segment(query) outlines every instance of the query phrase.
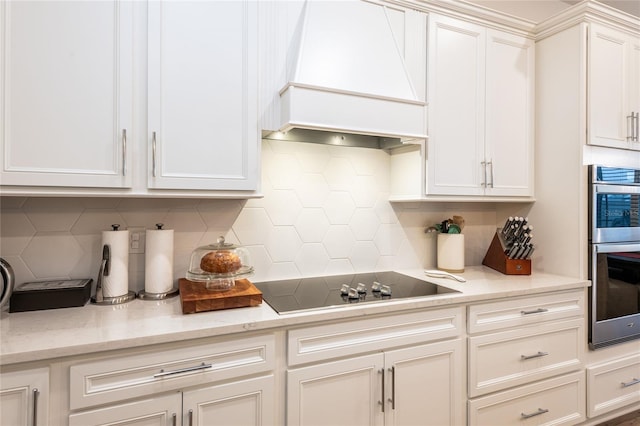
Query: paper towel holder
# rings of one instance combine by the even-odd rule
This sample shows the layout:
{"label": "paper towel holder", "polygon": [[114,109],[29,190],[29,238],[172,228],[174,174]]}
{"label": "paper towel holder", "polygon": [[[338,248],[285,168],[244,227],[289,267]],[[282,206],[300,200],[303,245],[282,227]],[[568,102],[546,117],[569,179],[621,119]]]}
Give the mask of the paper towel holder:
{"label": "paper towel holder", "polygon": [[[138,298],[144,300],[162,300],[174,297],[179,294],[179,288],[175,287],[167,292],[159,293],[146,292],[145,290],[138,291]],[[155,225],[157,230],[162,230],[164,225],[163,223],[156,223]]]}
{"label": "paper towel holder", "polygon": [[174,297],[179,295],[179,288],[172,288],[169,292],[161,293],[153,293],[142,290],[138,292],[138,298],[144,300],[162,300]]}
{"label": "paper towel holder", "polygon": [[[111,249],[108,244],[104,244],[102,254],[101,264],[96,284],[95,296],[91,298],[91,303],[98,305],[115,305],[125,303],[135,299],[136,293],[132,291],[128,291],[126,294],[114,297],[105,297],[103,294],[103,287],[102,285],[104,276],[108,276],[110,271]],[[112,224],[112,231],[118,231],[120,224]]]}

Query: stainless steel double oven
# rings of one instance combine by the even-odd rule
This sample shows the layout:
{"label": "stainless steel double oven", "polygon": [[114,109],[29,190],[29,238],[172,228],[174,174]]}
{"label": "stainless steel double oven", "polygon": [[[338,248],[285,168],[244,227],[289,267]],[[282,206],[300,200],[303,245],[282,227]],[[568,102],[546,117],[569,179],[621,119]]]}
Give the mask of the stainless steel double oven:
{"label": "stainless steel double oven", "polygon": [[590,297],[590,346],[594,349],[633,339],[640,339],[640,169],[617,168],[593,165],[589,167],[589,277],[592,282]]}

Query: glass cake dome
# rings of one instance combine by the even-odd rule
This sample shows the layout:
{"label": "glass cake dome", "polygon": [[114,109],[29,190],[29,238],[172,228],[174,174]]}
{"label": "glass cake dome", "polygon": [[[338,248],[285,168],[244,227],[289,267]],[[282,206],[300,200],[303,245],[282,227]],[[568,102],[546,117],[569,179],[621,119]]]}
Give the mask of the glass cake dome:
{"label": "glass cake dome", "polygon": [[207,289],[214,290],[227,290],[235,286],[235,280],[245,278],[253,274],[254,270],[250,260],[250,255],[248,249],[230,243],[226,243],[224,237],[220,236],[216,243],[198,247],[191,253],[190,265],[185,278],[191,281],[205,283]]}

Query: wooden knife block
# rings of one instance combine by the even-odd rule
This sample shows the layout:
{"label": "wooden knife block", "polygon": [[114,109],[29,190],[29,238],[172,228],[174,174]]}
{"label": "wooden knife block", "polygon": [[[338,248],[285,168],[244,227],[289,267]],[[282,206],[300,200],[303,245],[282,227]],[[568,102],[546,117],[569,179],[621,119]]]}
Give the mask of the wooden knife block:
{"label": "wooden knife block", "polygon": [[482,264],[507,275],[531,275],[531,259],[511,259],[504,253],[505,247],[497,231],[483,260]]}

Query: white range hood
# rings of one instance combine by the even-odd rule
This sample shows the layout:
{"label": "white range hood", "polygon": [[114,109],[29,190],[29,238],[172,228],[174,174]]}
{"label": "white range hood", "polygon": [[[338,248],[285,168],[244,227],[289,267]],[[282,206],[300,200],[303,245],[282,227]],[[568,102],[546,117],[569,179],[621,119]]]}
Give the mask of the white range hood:
{"label": "white range hood", "polygon": [[426,104],[417,96],[404,63],[403,55],[396,41],[386,7],[376,3],[348,0],[339,1],[307,0],[299,13],[294,30],[289,38],[286,53],[287,58],[286,83],[277,87],[279,99],[273,104],[279,106],[270,123],[265,120],[264,137],[352,145],[369,146],[369,136],[377,137],[382,144],[390,141],[394,145],[405,140],[426,139]]}

